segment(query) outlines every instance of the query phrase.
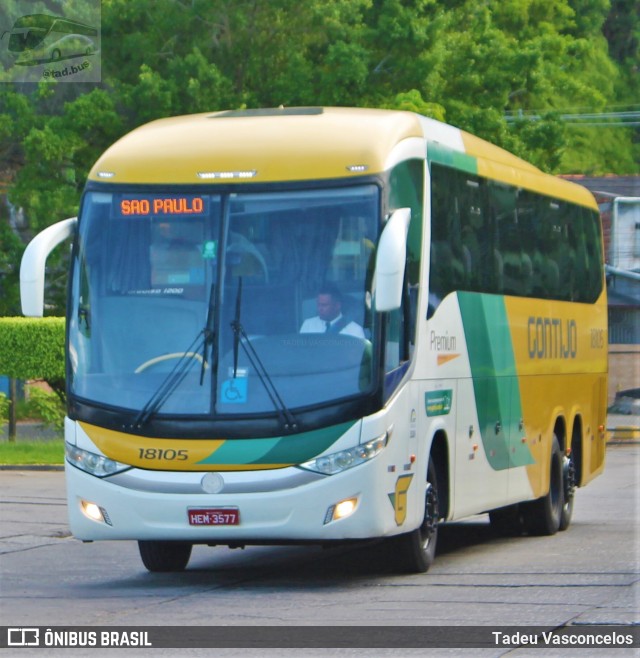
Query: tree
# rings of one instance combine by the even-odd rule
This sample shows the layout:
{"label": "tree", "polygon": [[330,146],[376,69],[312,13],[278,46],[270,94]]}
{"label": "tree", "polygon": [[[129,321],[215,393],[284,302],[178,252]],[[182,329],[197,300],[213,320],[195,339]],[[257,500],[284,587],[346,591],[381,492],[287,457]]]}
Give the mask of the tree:
{"label": "tree", "polygon": [[[5,85],[0,98],[0,175],[12,204],[25,212],[30,230],[18,233],[21,242],[50,223],[76,214],[84,182],[91,165],[114,140],[140,124],[162,116],[247,107],[290,105],[360,105],[414,110],[448,122],[506,148],[550,172],[633,173],[640,171],[639,129],[611,124],[592,126],[581,115],[600,115],[619,103],[636,105],[640,92],[637,70],[639,21],[636,0],[467,0],[311,0],[303,3],[298,0],[102,0],[102,81],[100,85],[74,84]],[[6,214],[0,216],[4,258],[17,258],[20,249]],[[15,279],[9,273],[1,283],[7,300],[0,313],[16,307]],[[50,264],[54,279],[64,280],[64,264],[55,253]],[[62,285],[52,312],[63,311]],[[15,0],[4,7],[15,8]]]}

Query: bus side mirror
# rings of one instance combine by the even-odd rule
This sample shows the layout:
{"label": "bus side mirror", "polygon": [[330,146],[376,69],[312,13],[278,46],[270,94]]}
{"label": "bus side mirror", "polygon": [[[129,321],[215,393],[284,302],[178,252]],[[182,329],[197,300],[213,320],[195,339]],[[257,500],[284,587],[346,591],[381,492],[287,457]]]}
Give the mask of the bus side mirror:
{"label": "bus side mirror", "polygon": [[45,229],[34,237],[28,245],[22,257],[20,271],[20,286],[21,302],[23,315],[30,317],[43,317],[44,307],[45,262],[47,258],[53,249],[61,242],[74,234],[78,218],[74,217],[59,222]]}
{"label": "bus side mirror", "polygon": [[380,312],[397,310],[401,306],[406,260],[407,237],[411,214],[410,208],[402,208],[394,211],[384,228],[379,241],[376,258],[375,281],[375,310]]}

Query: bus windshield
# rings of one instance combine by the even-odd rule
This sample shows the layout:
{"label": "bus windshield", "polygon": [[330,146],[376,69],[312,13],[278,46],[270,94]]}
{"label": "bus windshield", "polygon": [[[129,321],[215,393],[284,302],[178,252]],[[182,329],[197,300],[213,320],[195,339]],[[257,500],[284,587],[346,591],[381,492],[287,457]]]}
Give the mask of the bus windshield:
{"label": "bus windshield", "polygon": [[150,191],[86,192],[79,221],[79,237],[73,261],[69,326],[71,396],[94,405],[160,416],[227,416],[275,413],[320,405],[372,392],[375,329],[369,307],[373,251],[380,224],[379,190],[374,184],[308,191],[218,194],[191,189],[183,193]]}

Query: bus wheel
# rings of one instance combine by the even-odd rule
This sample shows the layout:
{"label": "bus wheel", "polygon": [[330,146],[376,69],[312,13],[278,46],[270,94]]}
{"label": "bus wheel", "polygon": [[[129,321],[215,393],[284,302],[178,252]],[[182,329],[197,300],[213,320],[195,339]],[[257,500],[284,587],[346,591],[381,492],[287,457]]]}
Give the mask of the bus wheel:
{"label": "bus wheel", "polygon": [[401,571],[412,573],[422,573],[427,571],[433,562],[435,556],[438,532],[439,510],[437,482],[437,477],[434,463],[430,457],[429,462],[425,497],[425,509],[424,518],[421,526],[414,531],[391,538],[391,544],[393,548],[392,558]]}
{"label": "bus wheel", "polygon": [[576,470],[572,452],[570,457],[563,457],[563,479],[564,495],[561,518],[559,528],[560,532],[566,530],[569,526],[571,522],[576,486]]}
{"label": "bus wheel", "polygon": [[556,435],[554,434],[552,443],[550,473],[550,481],[549,492],[544,496],[534,501],[521,505],[525,527],[530,534],[537,535],[553,535],[560,529],[565,503],[565,493],[563,460]]}
{"label": "bus wheel", "polygon": [[142,561],[145,567],[151,572],[166,572],[183,571],[187,565],[192,551],[192,544],[179,542],[167,541],[138,541],[139,550]]}

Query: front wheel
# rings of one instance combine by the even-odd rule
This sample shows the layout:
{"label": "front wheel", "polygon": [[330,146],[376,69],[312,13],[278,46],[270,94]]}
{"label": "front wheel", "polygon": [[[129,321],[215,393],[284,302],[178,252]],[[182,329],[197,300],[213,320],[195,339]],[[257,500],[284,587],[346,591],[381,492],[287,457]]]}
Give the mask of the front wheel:
{"label": "front wheel", "polygon": [[188,543],[168,541],[138,541],[139,550],[142,561],[145,567],[151,572],[172,572],[183,571],[187,566],[192,550],[192,544]]}
{"label": "front wheel", "polygon": [[424,518],[421,526],[411,532],[390,538],[390,547],[393,552],[391,556],[394,562],[402,571],[410,573],[423,573],[427,571],[435,559],[437,539],[438,535],[439,507],[436,468],[430,457],[428,468],[425,496],[425,509]]}

